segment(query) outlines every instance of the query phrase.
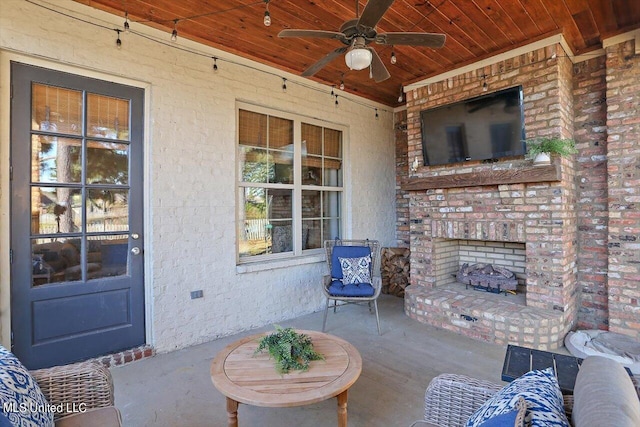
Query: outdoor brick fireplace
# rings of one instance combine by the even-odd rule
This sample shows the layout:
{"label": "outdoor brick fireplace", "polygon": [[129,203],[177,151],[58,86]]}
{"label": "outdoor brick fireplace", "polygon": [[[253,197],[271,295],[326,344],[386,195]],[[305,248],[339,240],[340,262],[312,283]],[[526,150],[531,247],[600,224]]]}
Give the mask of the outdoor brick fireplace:
{"label": "outdoor brick fireplace", "polygon": [[[467,162],[444,166],[421,167],[411,170],[401,184],[408,203],[407,210],[411,255],[411,281],[405,292],[405,313],[418,321],[458,332],[472,337],[503,344],[511,343],[542,349],[557,349],[577,319],[576,284],[576,194],[574,165],[572,160],[557,158],[552,166],[533,167],[530,162],[520,157],[491,162]],[[573,136],[572,65],[559,45],[552,45],[455,77],[407,91],[406,133],[407,143],[406,164],[422,163],[420,111],[481,94],[482,86],[468,83],[478,81],[477,76],[485,76],[490,88],[496,90],[522,85],[524,94],[525,126],[528,138],[547,135]],[[496,294],[474,290],[456,282],[453,275],[464,262],[490,262],[515,271],[519,282],[517,295]]]}

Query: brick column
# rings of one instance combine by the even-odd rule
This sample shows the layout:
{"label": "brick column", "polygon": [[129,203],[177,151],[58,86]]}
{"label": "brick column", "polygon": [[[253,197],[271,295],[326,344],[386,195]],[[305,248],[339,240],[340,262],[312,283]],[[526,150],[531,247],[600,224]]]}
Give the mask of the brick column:
{"label": "brick column", "polygon": [[576,178],[578,195],[576,203],[578,231],[578,249],[577,256],[578,272],[577,281],[581,298],[578,315],[578,328],[583,329],[608,329],[607,265],[608,259],[606,244],[608,239],[607,182],[607,141],[606,118],[607,111],[606,96],[606,59],[604,55],[574,65],[574,137],[578,151],[576,158]]}
{"label": "brick column", "polygon": [[625,334],[640,339],[640,198],[640,55],[635,54],[635,43],[632,39],[606,48],[607,86],[606,90],[607,106],[608,189],[609,231],[608,235],[609,263],[608,283],[609,325],[611,331]]}

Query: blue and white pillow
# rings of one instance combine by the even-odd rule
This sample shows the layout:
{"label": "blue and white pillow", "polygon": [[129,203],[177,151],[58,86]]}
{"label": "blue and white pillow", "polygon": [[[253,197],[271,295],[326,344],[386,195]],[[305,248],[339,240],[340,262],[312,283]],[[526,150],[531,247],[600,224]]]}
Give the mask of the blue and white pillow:
{"label": "blue and white pillow", "polygon": [[49,406],[44,395],[38,385],[29,372],[15,356],[4,347],[0,346],[0,396],[1,414],[8,419],[12,426],[21,427],[53,427],[54,412],[47,410]]}
{"label": "blue and white pillow", "polygon": [[563,403],[563,398],[552,368],[531,371],[518,378],[506,386],[483,404],[470,418],[467,422],[466,427],[479,427],[486,421],[497,415],[508,413],[514,410],[520,397],[525,399],[527,406],[525,420],[526,426],[537,427],[570,427],[569,423],[564,412]]}
{"label": "blue and white pillow", "polygon": [[338,257],[341,268],[343,277],[342,279],[343,285],[352,284],[371,283],[371,264],[372,260],[370,254],[364,257],[348,258]]}

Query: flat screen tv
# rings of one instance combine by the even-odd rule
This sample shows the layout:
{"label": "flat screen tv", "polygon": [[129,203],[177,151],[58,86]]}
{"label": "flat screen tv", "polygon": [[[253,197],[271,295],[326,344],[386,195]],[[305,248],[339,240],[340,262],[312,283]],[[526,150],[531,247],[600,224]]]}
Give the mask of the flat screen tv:
{"label": "flat screen tv", "polygon": [[522,87],[519,86],[428,110],[421,111],[421,121],[423,160],[425,165],[432,166],[468,161],[498,159],[505,157],[524,155],[526,151],[524,123]]}

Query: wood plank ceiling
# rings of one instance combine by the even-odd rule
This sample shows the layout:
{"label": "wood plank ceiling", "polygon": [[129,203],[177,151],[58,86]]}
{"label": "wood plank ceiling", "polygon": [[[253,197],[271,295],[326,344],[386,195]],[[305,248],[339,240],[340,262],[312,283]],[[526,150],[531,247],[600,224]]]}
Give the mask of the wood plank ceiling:
{"label": "wood plank ceiling", "polygon": [[[402,31],[440,33],[446,34],[446,44],[440,49],[405,46],[388,46],[373,44],[392,76],[379,84],[370,79],[368,70],[350,71],[345,64],[342,54],[311,78],[329,85],[338,85],[343,80],[347,91],[396,107],[401,86],[465,65],[555,34],[563,33],[574,54],[582,54],[602,47],[602,40],[617,34],[640,28],[640,0],[396,0],[378,23],[377,33]],[[124,17],[127,12],[133,31],[137,25],[147,25],[167,31],[167,41],[176,21],[179,35],[298,75],[328,53],[343,45],[339,41],[322,39],[281,39],[276,36],[283,29],[305,29],[338,31],[343,22],[356,18],[356,0],[270,0],[268,6],[272,22],[269,28],[262,23],[267,2],[259,0],[74,0],[78,2]],[[396,65],[389,64],[392,49],[398,59]],[[359,11],[364,9],[367,0],[360,0]]]}

